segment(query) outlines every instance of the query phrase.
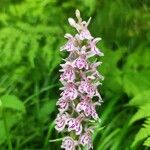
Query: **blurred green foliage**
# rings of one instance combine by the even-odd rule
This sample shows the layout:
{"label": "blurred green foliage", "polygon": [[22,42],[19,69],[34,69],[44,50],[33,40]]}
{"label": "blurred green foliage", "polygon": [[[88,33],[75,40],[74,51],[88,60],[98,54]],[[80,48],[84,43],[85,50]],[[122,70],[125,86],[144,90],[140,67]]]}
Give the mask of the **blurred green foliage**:
{"label": "blurred green foliage", "polygon": [[98,110],[102,120],[100,129],[96,131],[94,138],[94,150],[147,150],[150,145],[150,48],[150,20],[150,4],[148,0],[79,0],[1,0],[0,3],[0,92],[0,149],[3,150],[40,150],[47,150],[60,149],[60,142],[53,143],[49,143],[50,139],[58,138],[62,136],[55,131],[53,123],[57,112],[55,104],[59,96],[59,72],[61,60],[66,55],[59,52],[59,47],[65,43],[63,36],[67,32],[73,33],[67,22],[67,17],[73,17],[75,9],[79,9],[85,19],[92,15],[92,21],[90,27],[93,36],[100,36],[104,40],[98,45],[106,55],[100,60],[104,62],[100,70],[105,77],[102,87],[99,89],[104,100],[103,106]]}

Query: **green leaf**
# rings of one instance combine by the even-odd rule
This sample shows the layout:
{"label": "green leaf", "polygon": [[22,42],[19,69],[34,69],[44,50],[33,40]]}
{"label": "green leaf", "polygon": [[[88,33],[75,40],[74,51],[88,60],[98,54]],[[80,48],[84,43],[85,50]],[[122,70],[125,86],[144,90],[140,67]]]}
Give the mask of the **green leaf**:
{"label": "green leaf", "polygon": [[49,115],[55,110],[56,106],[55,103],[56,105],[56,101],[52,100],[49,100],[45,102],[42,106],[39,111],[39,116],[38,114],[39,118],[39,121],[40,119],[43,123],[44,122],[48,119],[49,119],[48,115]]}
{"label": "green leaf", "polygon": [[147,117],[150,117],[150,103],[148,104],[146,104],[140,107],[139,107],[138,111],[134,114],[130,121],[130,124],[134,123],[134,122]]}
{"label": "green leaf", "polygon": [[103,87],[102,88],[108,89],[104,92],[111,91],[115,96],[117,92],[118,96],[121,92],[122,94],[122,79],[121,74],[122,76],[122,71],[118,69],[117,64],[120,58],[123,54],[122,49],[120,49],[116,51],[111,51],[103,47],[103,51],[105,55],[103,59],[102,57],[103,60],[100,59],[99,61],[103,61],[103,63],[101,67],[99,69],[100,73],[101,71],[105,78],[105,79],[103,83]]}
{"label": "green leaf", "polygon": [[129,71],[125,73],[124,72],[123,82],[123,86],[125,90],[125,91],[129,96],[133,96],[138,94],[146,90],[149,90],[150,88],[150,78],[149,80],[150,75],[150,71],[145,70],[141,72],[134,71],[136,72],[130,71]]}
{"label": "green leaf", "polygon": [[8,94],[5,95],[1,97],[1,101],[2,105],[0,105],[4,108],[7,108],[12,109],[25,113],[25,107],[23,103],[19,98],[14,95],[6,95]]}
{"label": "green leaf", "polygon": [[0,122],[0,144],[4,142],[6,138],[6,135],[4,123],[1,119]]}
{"label": "green leaf", "polygon": [[121,129],[119,128],[117,128],[111,132],[101,143],[100,142],[97,150],[106,149],[112,144],[110,143],[114,141],[111,140],[114,139],[117,134],[119,134],[119,133]]}
{"label": "green leaf", "polygon": [[82,1],[82,2],[85,7],[86,9],[87,7],[86,11],[87,10],[88,15],[90,15],[94,12],[96,5],[96,0],[86,0]]}
{"label": "green leaf", "polygon": [[149,137],[145,140],[143,145],[146,146],[150,147],[150,137]]}
{"label": "green leaf", "polygon": [[137,95],[133,98],[131,99],[127,105],[130,106],[139,106],[144,105],[148,103],[150,103],[150,90],[147,90]]}
{"label": "green leaf", "polygon": [[[125,65],[124,67],[125,69],[132,68],[137,69],[139,67],[146,68],[150,67],[150,62],[149,64],[150,60],[150,53],[149,48],[144,44],[146,43],[142,43],[137,50],[133,53],[132,53],[128,56],[128,60]],[[144,52],[143,50],[144,48]]]}
{"label": "green leaf", "polygon": [[[22,119],[22,115],[15,113],[12,114],[12,112],[5,112],[5,116],[2,116],[2,118],[5,117],[7,126],[7,129],[10,135],[11,135],[11,130],[10,130],[14,125],[16,128],[16,124]],[[3,119],[1,120],[0,121],[0,143],[1,145],[4,141],[5,143],[6,137],[7,139],[6,127]]]}
{"label": "green leaf", "polygon": [[102,127],[98,127],[95,131],[93,135],[93,140],[95,140],[97,135],[106,127],[104,126]]}

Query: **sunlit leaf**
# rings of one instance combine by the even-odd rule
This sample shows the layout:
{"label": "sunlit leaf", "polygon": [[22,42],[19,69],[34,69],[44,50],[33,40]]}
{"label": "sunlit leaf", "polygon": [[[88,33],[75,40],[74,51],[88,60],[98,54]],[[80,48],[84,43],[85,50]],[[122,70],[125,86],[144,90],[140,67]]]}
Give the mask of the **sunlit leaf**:
{"label": "sunlit leaf", "polygon": [[22,101],[20,100],[19,99],[19,98],[14,95],[7,95],[7,94],[1,97],[1,99],[2,105],[1,105],[4,109],[7,108],[15,110],[20,111],[24,113],[25,111],[25,107]]}

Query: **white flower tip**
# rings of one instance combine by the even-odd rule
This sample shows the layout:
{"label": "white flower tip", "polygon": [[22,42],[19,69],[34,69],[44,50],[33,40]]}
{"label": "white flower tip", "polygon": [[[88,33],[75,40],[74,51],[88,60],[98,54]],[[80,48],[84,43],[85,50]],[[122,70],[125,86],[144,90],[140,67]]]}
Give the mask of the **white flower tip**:
{"label": "white flower tip", "polygon": [[77,9],[75,12],[77,18],[79,23],[83,22],[82,21],[82,19],[80,15],[80,11]]}
{"label": "white flower tip", "polygon": [[103,39],[99,37],[97,38],[96,38],[92,41],[96,43],[102,40]]}
{"label": "white flower tip", "polygon": [[77,8],[75,12],[77,18],[80,18],[80,12]]}
{"label": "white flower tip", "polygon": [[72,18],[68,18],[68,21],[71,26],[75,27],[76,25],[76,23],[74,19]]}
{"label": "white flower tip", "polygon": [[101,123],[101,119],[99,118],[98,117],[98,122]]}
{"label": "white flower tip", "polygon": [[102,38],[98,37],[100,38],[97,38],[98,41],[102,40]]}
{"label": "white flower tip", "polygon": [[90,23],[91,19],[91,17],[90,17],[87,22],[87,27]]}
{"label": "white flower tip", "polygon": [[104,52],[103,54],[101,51],[100,56],[104,56]]}
{"label": "white flower tip", "polygon": [[69,39],[70,37],[71,39],[72,35],[68,33],[66,33],[64,37]]}
{"label": "white flower tip", "polygon": [[85,51],[86,50],[86,46],[84,46],[86,45],[82,46],[81,51]]}
{"label": "white flower tip", "polygon": [[100,75],[102,76],[100,77],[102,81],[105,79],[104,76]]}
{"label": "white flower tip", "polygon": [[64,46],[61,46],[60,49],[60,51],[64,51]]}

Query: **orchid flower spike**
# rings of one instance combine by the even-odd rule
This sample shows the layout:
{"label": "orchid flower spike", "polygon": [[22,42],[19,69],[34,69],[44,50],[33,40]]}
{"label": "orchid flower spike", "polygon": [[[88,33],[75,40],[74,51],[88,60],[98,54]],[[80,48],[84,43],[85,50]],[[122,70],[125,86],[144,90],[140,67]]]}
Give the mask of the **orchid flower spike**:
{"label": "orchid flower spike", "polygon": [[69,34],[70,33],[65,34],[65,38],[68,40],[66,44],[61,47],[61,51],[65,51],[68,53],[68,57],[64,59],[64,64],[60,64],[61,68],[60,73],[61,73],[60,77],[60,81],[62,84],[60,98],[56,104],[58,107],[59,112],[55,120],[55,128],[58,132],[62,132],[67,136],[63,137],[61,148],[67,150],[75,150],[78,148],[83,149],[85,146],[88,150],[93,149],[92,136],[94,129],[100,121],[100,119],[97,113],[97,106],[101,106],[102,99],[98,90],[98,86],[101,85],[100,80],[103,80],[103,76],[98,72],[98,68],[102,62],[94,61],[93,62],[88,58],[93,57],[100,57],[105,55],[100,51],[96,45],[102,38],[94,38],[91,34],[88,28],[91,18],[87,22],[82,20],[79,10],[76,10],[75,14],[77,18],[77,21],[72,18],[68,19],[70,25],[77,30],[77,34],[73,35]]}

